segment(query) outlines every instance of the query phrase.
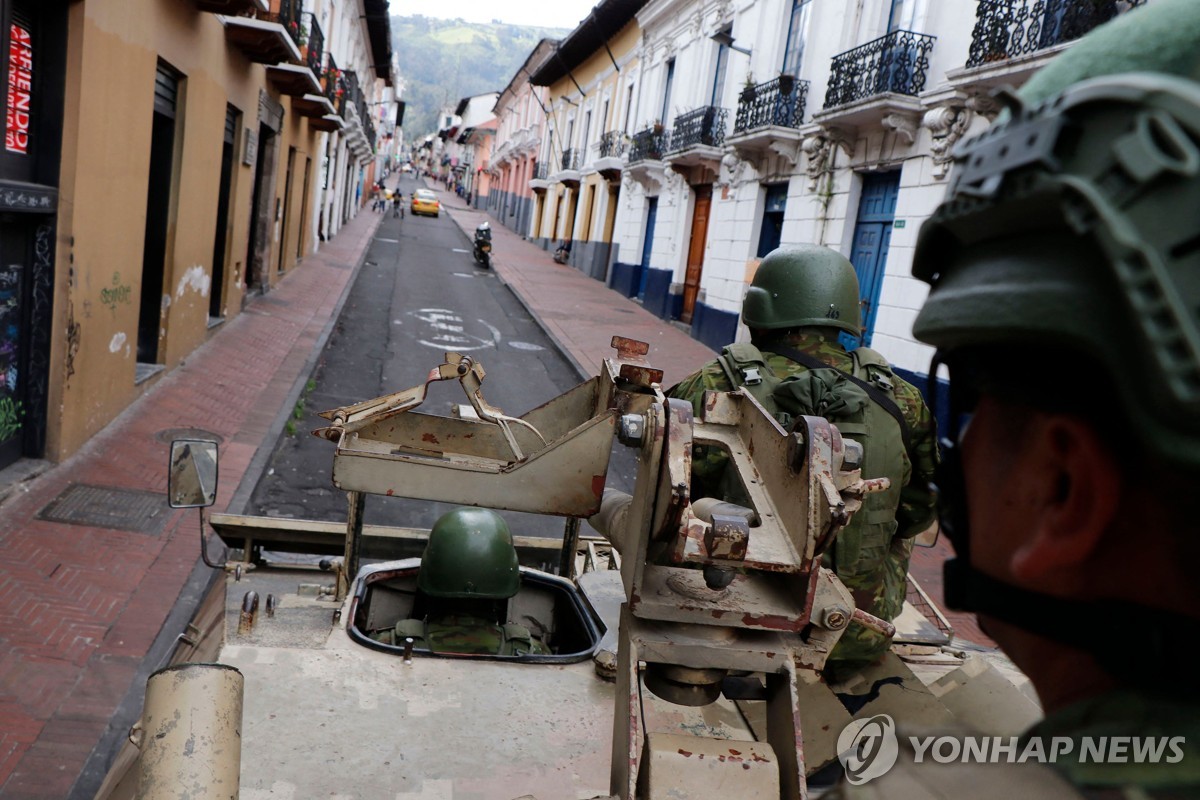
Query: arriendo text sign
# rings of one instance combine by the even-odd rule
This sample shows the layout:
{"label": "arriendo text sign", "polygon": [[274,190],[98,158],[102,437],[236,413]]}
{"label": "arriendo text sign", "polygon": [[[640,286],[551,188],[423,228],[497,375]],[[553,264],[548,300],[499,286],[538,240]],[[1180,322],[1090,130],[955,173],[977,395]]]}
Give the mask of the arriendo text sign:
{"label": "arriendo text sign", "polygon": [[30,31],[15,23],[10,26],[10,44],[8,56],[8,75],[6,129],[6,149],[10,152],[28,154],[29,139],[33,57],[32,39]]}

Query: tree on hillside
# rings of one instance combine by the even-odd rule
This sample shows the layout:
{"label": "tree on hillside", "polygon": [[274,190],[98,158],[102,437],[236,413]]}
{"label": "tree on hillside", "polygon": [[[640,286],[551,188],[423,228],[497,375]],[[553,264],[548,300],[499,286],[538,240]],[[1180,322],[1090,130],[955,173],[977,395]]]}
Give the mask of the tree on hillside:
{"label": "tree on hillside", "polygon": [[407,106],[403,127],[407,141],[415,141],[436,130],[438,112],[443,106],[456,104],[460,98],[492,91],[501,91],[509,82],[541,38],[563,38],[568,30],[514,26],[496,22],[485,24],[431,18],[420,15],[392,17],[393,45],[398,55],[400,72],[406,87],[404,99]]}

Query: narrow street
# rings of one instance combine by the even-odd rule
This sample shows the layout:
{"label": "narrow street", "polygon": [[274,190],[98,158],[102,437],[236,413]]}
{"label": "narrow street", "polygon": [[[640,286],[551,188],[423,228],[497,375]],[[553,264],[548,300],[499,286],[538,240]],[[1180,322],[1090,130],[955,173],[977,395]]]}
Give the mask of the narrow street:
{"label": "narrow street", "polygon": [[[340,522],[346,518],[346,494],[331,484],[332,444],[308,433],[328,423],[316,413],[409,388],[424,381],[429,369],[440,363],[445,351],[469,352],[480,360],[487,372],[483,396],[510,415],[519,416],[566,391],[581,380],[573,367],[494,271],[480,268],[471,256],[469,239],[445,210],[437,218],[410,215],[396,219],[390,206],[366,252],[365,261],[315,370],[306,383],[292,418],[280,435],[245,513]],[[369,495],[365,515],[368,523],[429,528],[451,505]],[[554,537],[562,535],[561,519],[505,511],[514,533]],[[445,415],[465,399],[456,381],[433,385],[422,412]],[[631,452],[617,446],[609,486],[631,487],[634,466]],[[406,198],[425,183],[404,175],[398,183]]]}

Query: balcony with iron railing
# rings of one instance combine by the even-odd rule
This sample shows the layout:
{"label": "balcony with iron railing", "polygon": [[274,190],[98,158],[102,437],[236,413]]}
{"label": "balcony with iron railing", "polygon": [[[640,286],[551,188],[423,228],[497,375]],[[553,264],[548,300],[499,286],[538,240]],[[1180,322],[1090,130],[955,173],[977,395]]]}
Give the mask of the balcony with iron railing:
{"label": "balcony with iron railing", "polygon": [[607,180],[614,181],[619,178],[623,167],[622,157],[626,149],[627,137],[622,130],[613,130],[604,133],[600,138],[596,146],[597,156],[591,166]]}
{"label": "balcony with iron railing", "polygon": [[549,185],[549,172],[548,165],[543,161],[539,161],[535,165],[529,184],[530,188],[535,192],[539,194],[545,192]]}
{"label": "balcony with iron railing", "polygon": [[244,13],[262,11],[268,11],[269,5],[265,0],[192,0],[193,4],[198,10],[208,12],[231,16],[236,16]]}
{"label": "balcony with iron railing", "polygon": [[854,103],[885,94],[915,96],[925,89],[930,54],[936,38],[925,34],[901,30],[892,32],[873,41],[834,57],[825,99],[824,108],[829,109]]}
{"label": "balcony with iron railing", "polygon": [[649,191],[662,188],[665,175],[665,165],[663,160],[670,146],[671,135],[658,123],[650,127],[637,132],[631,137],[626,161],[623,172],[629,176],[632,180],[641,184],[644,190]]}
{"label": "balcony with iron railing", "polygon": [[306,64],[315,77],[321,74],[324,55],[324,39],[323,32],[314,14],[308,12],[307,33],[307,50],[305,56]]}
{"label": "balcony with iron railing", "polygon": [[302,36],[301,0],[278,0],[277,11],[266,11],[260,6],[255,6],[255,13],[253,17],[229,16],[224,20],[226,39],[252,61],[270,65],[288,64],[301,65],[305,62],[299,47],[306,36]]}
{"label": "balcony with iron railing", "polygon": [[577,186],[581,178],[580,172],[583,159],[583,151],[577,147],[563,150],[561,155],[560,168],[550,176],[550,180],[569,186]]}
{"label": "balcony with iron railing", "polygon": [[805,113],[809,82],[799,80],[789,75],[781,75],[775,79],[745,88],[740,96],[733,131],[735,135],[770,127],[797,128],[802,124]]}
{"label": "balcony with iron railing", "polygon": [[[360,89],[359,88],[357,73],[352,71],[342,71],[342,80],[344,91],[341,108],[339,110],[343,118],[348,122],[350,121],[350,112],[352,108],[358,114]],[[361,124],[361,116],[360,115],[359,120]]]}
{"label": "balcony with iron railing", "polygon": [[630,166],[647,161],[661,161],[669,143],[669,135],[661,125],[656,125],[633,134],[629,148],[628,162]]}
{"label": "balcony with iron railing", "polygon": [[[297,98],[320,94],[320,80],[324,41],[323,33],[313,13],[300,15],[304,22],[298,23],[293,19],[285,19],[282,10],[280,15],[282,25],[299,49],[303,60],[301,64],[279,63],[267,67],[268,77],[279,91]],[[299,0],[295,0],[294,8],[299,6]]]}
{"label": "balcony with iron railing", "polygon": [[625,151],[627,143],[627,138],[624,132],[619,130],[613,130],[605,133],[601,136],[598,145],[598,156],[601,159],[614,158],[620,159]]}
{"label": "balcony with iron railing", "polygon": [[[833,57],[823,110],[813,114],[812,120],[847,148],[855,130],[875,128],[891,129],[911,143],[915,139],[924,109],[917,95],[925,90],[930,64],[930,55],[936,40],[933,36],[909,31],[899,30]],[[799,150],[781,154],[798,159]]]}
{"label": "balcony with iron railing", "polygon": [[712,106],[698,108],[676,117],[670,139],[668,153],[676,153],[698,147],[711,147],[718,148],[723,145],[726,130],[727,110]]}
{"label": "balcony with iron railing", "polygon": [[782,74],[774,79],[755,85],[747,85],[740,94],[733,131],[726,139],[727,144],[732,145],[740,158],[755,160],[770,150],[785,157],[794,163],[798,160],[802,136],[799,130],[805,117],[809,83],[787,74]]}
{"label": "balcony with iron railing", "polygon": [[707,165],[715,171],[723,155],[728,113],[726,109],[713,106],[704,106],[679,115],[675,118],[668,147],[664,157],[673,167]]}
{"label": "balcony with iron railing", "polygon": [[994,64],[1037,53],[1074,40],[1131,9],[1144,5],[1147,0],[979,0],[966,67],[971,68]]}

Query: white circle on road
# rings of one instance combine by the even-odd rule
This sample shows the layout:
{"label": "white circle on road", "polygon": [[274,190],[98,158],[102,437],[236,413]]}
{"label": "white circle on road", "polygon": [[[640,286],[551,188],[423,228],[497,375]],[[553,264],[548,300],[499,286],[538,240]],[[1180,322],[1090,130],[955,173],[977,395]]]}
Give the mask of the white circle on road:
{"label": "white circle on road", "polygon": [[546,349],[541,346],[531,343],[519,341],[509,341],[509,346],[515,349],[529,351],[540,351]]}
{"label": "white circle on road", "polygon": [[467,329],[468,323],[457,313],[449,309],[433,308],[426,308],[408,312],[409,315],[425,323],[426,328],[418,342],[425,346],[444,351],[470,351],[499,346],[502,334],[493,326],[481,318],[475,321],[488,330],[485,335],[472,325],[472,330]]}

